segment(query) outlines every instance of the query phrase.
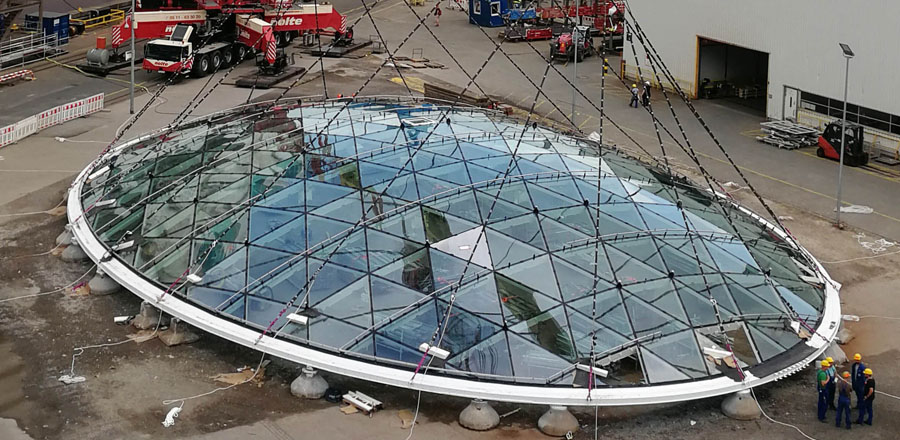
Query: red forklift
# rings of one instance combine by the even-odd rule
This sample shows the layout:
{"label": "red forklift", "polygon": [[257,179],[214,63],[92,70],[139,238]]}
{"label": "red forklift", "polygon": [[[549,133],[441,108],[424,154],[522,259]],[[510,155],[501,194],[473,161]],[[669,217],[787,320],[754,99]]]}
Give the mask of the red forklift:
{"label": "red forklift", "polygon": [[[847,122],[845,133],[846,144],[843,149],[844,155],[844,164],[854,167],[867,165],[870,156],[863,149],[863,127],[857,124]],[[824,157],[835,160],[840,160],[840,155],[842,136],[841,129],[842,125],[842,121],[838,120],[828,124],[818,140],[817,157]]]}
{"label": "red forklift", "polygon": [[573,33],[574,32],[562,33],[550,43],[550,55],[551,59],[561,58],[567,60],[573,60],[577,55],[577,61],[581,62],[585,57],[595,55],[595,50],[589,26],[575,26],[575,31],[578,35],[578,48],[576,54]]}

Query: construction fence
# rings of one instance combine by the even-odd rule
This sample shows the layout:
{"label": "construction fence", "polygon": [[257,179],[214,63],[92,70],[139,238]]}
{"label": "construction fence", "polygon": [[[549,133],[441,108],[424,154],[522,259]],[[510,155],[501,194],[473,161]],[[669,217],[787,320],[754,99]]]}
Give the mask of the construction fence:
{"label": "construction fence", "polygon": [[104,107],[104,93],[95,95],[76,101],[61,105],[24,119],[16,123],[0,128],[0,148],[7,146],[39,131],[55,125],[97,112]]}

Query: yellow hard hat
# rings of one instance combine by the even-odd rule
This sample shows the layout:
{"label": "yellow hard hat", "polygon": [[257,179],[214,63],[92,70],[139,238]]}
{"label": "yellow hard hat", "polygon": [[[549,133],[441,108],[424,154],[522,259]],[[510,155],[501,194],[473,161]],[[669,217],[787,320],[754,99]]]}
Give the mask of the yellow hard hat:
{"label": "yellow hard hat", "polygon": [[825,360],[830,364],[834,362],[833,358],[831,357],[827,357]]}
{"label": "yellow hard hat", "polygon": [[848,378],[850,377],[850,373],[845,371],[845,372],[842,373],[842,375],[844,378]]}
{"label": "yellow hard hat", "polygon": [[821,366],[824,367],[829,367],[830,365],[830,363],[826,360],[821,361]]}
{"label": "yellow hard hat", "polygon": [[632,84],[632,87],[635,88],[636,86],[636,84]]}
{"label": "yellow hard hat", "polygon": [[855,353],[857,354],[854,354],[853,359],[856,361],[860,361],[861,359],[861,355],[859,353]]}
{"label": "yellow hard hat", "polygon": [[864,371],[864,374],[867,375],[872,375],[873,373],[871,369],[870,368],[866,368]]}

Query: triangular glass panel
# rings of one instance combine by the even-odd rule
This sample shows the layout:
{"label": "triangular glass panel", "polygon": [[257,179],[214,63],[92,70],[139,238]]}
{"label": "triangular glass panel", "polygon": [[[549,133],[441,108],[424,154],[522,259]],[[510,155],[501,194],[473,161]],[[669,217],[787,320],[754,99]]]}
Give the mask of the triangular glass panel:
{"label": "triangular glass panel", "polygon": [[279,228],[293,219],[298,217],[300,214],[274,209],[270,209],[259,207],[252,207],[250,210],[250,240],[254,241],[260,237]]}
{"label": "triangular glass panel", "polygon": [[361,333],[365,331],[364,328],[349,324],[342,320],[323,315],[309,321],[308,331],[309,335],[309,340],[318,344],[335,349],[340,349],[347,343],[352,341]]}
{"label": "triangular glass panel", "polygon": [[[613,264],[616,277],[625,284],[637,283],[643,281],[662,278],[667,276],[665,270],[660,261],[658,266],[652,267],[639,259],[623,252],[615,247],[608,241],[605,245],[606,252]],[[640,249],[640,246],[656,246],[651,242],[629,239],[623,241],[639,242],[637,243],[631,243],[628,247],[630,251],[634,251],[638,253],[645,254],[644,250]],[[618,245],[623,242],[613,243]]]}
{"label": "triangular glass panel", "polygon": [[670,319],[674,319],[685,325],[689,322],[681,305],[672,280],[666,278],[663,279],[633,284],[623,288],[627,293],[638,297],[648,304],[653,306],[662,313],[666,314]]}
{"label": "triangular glass panel", "polygon": [[[152,262],[142,264],[140,271],[149,279],[167,285],[174,283],[186,275],[185,271],[189,268],[190,256],[190,240],[181,240],[147,239],[142,242],[137,257],[154,252],[158,252]],[[150,246],[156,245],[156,250],[150,250]]]}
{"label": "triangular glass panel", "polygon": [[[530,214],[532,210],[513,204],[484,193],[480,191],[476,191],[476,196],[477,202],[482,218],[488,218],[489,213],[490,214],[488,223],[493,222],[502,221],[508,219],[518,217],[524,214]],[[538,225],[535,223],[535,230]]]}
{"label": "triangular glass panel", "polygon": [[496,268],[508,266],[543,254],[546,252],[536,248],[520,241],[511,238],[501,233],[493,231],[489,226],[486,231],[490,253],[490,257]]}
{"label": "triangular glass panel", "polygon": [[431,170],[451,164],[456,163],[461,163],[461,161],[444,156],[435,154],[428,151],[418,151],[413,158],[413,164],[417,172],[422,172],[427,170]]}
{"label": "triangular glass panel", "polygon": [[574,246],[554,253],[554,257],[564,259],[568,262],[593,275],[595,273],[601,278],[611,281],[616,280],[609,265],[605,248],[602,244],[595,242],[584,242],[584,244]]}
{"label": "triangular glass panel", "polygon": [[568,322],[564,307],[560,306],[541,313],[510,327],[510,331],[530,340],[548,351],[572,362],[577,357],[574,345],[570,336]]}
{"label": "triangular glass panel", "polygon": [[[268,276],[261,282],[254,283],[249,289],[249,293],[256,296],[287,304],[295,295],[299,299],[304,297],[305,291],[307,285],[306,258],[297,258],[289,261],[284,265],[275,269],[273,273]],[[299,305],[300,301],[296,301],[296,305]]]}
{"label": "triangular glass panel", "polygon": [[432,266],[434,284],[434,288],[437,290],[450,286],[457,286],[460,282],[464,282],[468,279],[484,273],[489,270],[473,264],[467,265],[466,261],[436,249],[432,248],[430,251],[430,259]]}
{"label": "triangular glass panel", "polygon": [[307,296],[306,304],[316,304],[364,276],[364,272],[359,271],[338,265],[330,262],[323,265],[321,260],[310,258],[309,260],[307,276],[308,281],[307,290],[301,297]]}
{"label": "triangular glass panel", "polygon": [[676,368],[648,350],[642,349],[640,351],[642,356],[644,368],[647,378],[650,383],[661,383],[685,380],[690,379],[688,375]]}
{"label": "triangular glass panel", "polygon": [[[423,174],[417,174],[416,179],[420,198],[426,198],[435,195],[445,196],[451,194],[453,190],[459,188],[459,184],[452,183],[427,176]],[[460,171],[465,172],[464,168]]]}
{"label": "triangular glass panel", "polygon": [[593,236],[596,234],[596,230],[594,221],[587,209],[582,205],[540,212],[544,215],[570,227],[576,229],[583,234]]}
{"label": "triangular glass panel", "polygon": [[274,230],[256,239],[253,244],[278,250],[294,254],[301,253],[307,249],[306,240],[306,220],[304,216],[300,215]]}
{"label": "triangular glass panel", "polygon": [[451,353],[452,357],[447,360],[448,364],[454,365],[461,370],[476,373],[498,376],[513,377],[510,354],[505,332],[500,332],[461,353]]}
{"label": "triangular glass panel", "polygon": [[500,269],[499,272],[516,281],[556,300],[561,300],[559,289],[557,282],[556,275],[551,264],[549,256],[545,255],[506,268]]}
{"label": "triangular glass panel", "polygon": [[[438,328],[438,314],[443,311],[437,311],[434,300],[430,299],[411,307],[401,315],[397,316],[376,331],[379,336],[383,336],[414,350],[419,354],[413,362],[418,362],[422,354],[417,349],[422,342],[429,342],[431,337]],[[377,326],[381,320],[377,316],[382,315],[386,317],[409,304],[396,306],[391,309],[383,309],[379,312],[376,305],[376,317],[375,321]],[[375,288],[373,284],[373,302],[377,302],[375,294]],[[376,349],[377,357],[383,357],[381,353]]]}
{"label": "triangular glass panel", "polygon": [[652,334],[666,335],[687,328],[685,324],[681,323],[662,311],[644,302],[635,296],[626,294],[625,300],[625,304],[633,326],[636,338]]}
{"label": "triangular glass panel", "polygon": [[[579,358],[585,358],[590,359],[592,354],[597,357],[616,347],[626,344],[630,340],[620,334],[600,324],[596,321],[592,322],[590,318],[567,307],[568,319],[574,338]],[[594,338],[594,343],[592,347],[592,338]]]}
{"label": "triangular glass panel", "polygon": [[571,362],[566,360],[527,340],[511,332],[507,332],[509,341],[510,352],[513,353],[512,357],[515,376],[517,381],[536,383],[545,383],[548,378],[571,366]]}
{"label": "triangular glass panel", "polygon": [[376,164],[360,160],[359,165],[361,176],[361,185],[365,188],[384,183],[390,182],[395,179],[405,175],[409,173],[409,170],[403,171],[390,167]]}
{"label": "triangular glass panel", "polygon": [[391,180],[374,185],[371,187],[366,187],[379,194],[386,194],[393,197],[407,201],[415,201],[420,199],[419,195],[417,191],[415,180],[412,174],[406,174],[397,177],[391,181]]}
{"label": "triangular glass panel", "polygon": [[[582,270],[573,265],[566,262],[560,258],[552,257],[554,271],[559,282],[563,300],[568,301],[580,298],[586,295],[590,295],[595,291],[603,291],[613,286],[611,283],[602,279],[599,272],[596,277],[592,274]],[[602,255],[598,255],[598,260],[606,257]]]}
{"label": "triangular glass panel", "polygon": [[450,301],[453,296],[453,301],[454,309],[458,307],[464,309],[473,314],[501,325],[504,323],[494,278],[490,274],[479,278],[472,282],[463,283],[461,287],[448,289],[440,295],[441,300]]}
{"label": "triangular glass panel", "polygon": [[425,244],[425,237],[424,224],[420,209],[416,207],[397,211],[384,219],[369,223],[369,228],[382,231],[421,244]]}
{"label": "triangular glass panel", "polygon": [[[335,318],[360,326],[367,329],[373,325],[369,286],[369,277],[364,277],[344,288],[316,304],[313,304],[311,308],[317,312]],[[356,334],[360,333],[359,329]]]}
{"label": "triangular glass panel", "polygon": [[436,243],[452,236],[474,228],[476,224],[468,221],[427,207],[423,207],[425,232],[428,242],[432,243]]}
{"label": "triangular glass panel", "polygon": [[780,300],[772,289],[768,284],[764,276],[746,275],[738,275],[734,274],[726,276],[726,283],[734,299],[741,311],[741,315],[765,315],[777,317],[783,316],[787,314]]}
{"label": "triangular glass panel", "polygon": [[[491,321],[485,319],[479,315],[468,311],[462,308],[453,307],[451,316],[445,320],[445,327],[442,331],[442,338],[440,347],[453,353],[460,353],[490,337],[500,331],[502,327]],[[443,301],[438,301],[439,316],[443,316],[449,308],[449,304]]]}
{"label": "triangular glass panel", "polygon": [[[428,168],[418,172],[419,175],[425,175],[436,179],[440,182],[449,182],[442,185],[449,187],[472,184],[468,172],[463,162],[434,168]],[[420,191],[422,191],[423,181],[419,181]],[[423,191],[423,197],[429,193]]]}
{"label": "triangular glass panel", "polygon": [[248,271],[249,276],[248,281],[251,282],[261,279],[260,282],[267,282],[281,265],[287,265],[289,259],[296,258],[300,258],[288,253],[252,246],[249,249]]}
{"label": "triangular glass panel", "polygon": [[257,206],[273,208],[278,208],[283,210],[298,211],[302,212],[305,208],[305,183],[301,180],[297,179],[281,178],[262,176],[253,176],[253,184],[251,190],[251,196],[255,196],[265,194],[256,203]]}
{"label": "triangular glass panel", "polygon": [[472,182],[476,184],[477,187],[481,187],[485,185],[493,183],[497,179],[504,177],[504,171],[499,171],[484,167],[482,167],[470,162],[466,164]]}
{"label": "triangular glass panel", "polygon": [[366,246],[366,237],[363,229],[356,229],[347,237],[334,240],[312,254],[316,258],[325,261],[330,261],[337,264],[362,271],[368,271],[368,261],[369,256]]}
{"label": "triangular glass panel", "polygon": [[324,218],[313,215],[307,215],[307,222],[308,246],[311,248],[317,245],[327,245],[333,240],[339,240],[339,237],[343,237],[353,228],[353,224]]}
{"label": "triangular glass panel", "polygon": [[[275,322],[271,329],[279,329],[287,322],[286,318],[288,314],[293,312],[296,307],[292,307],[285,310],[286,306],[285,304],[253,296],[246,296],[246,320],[250,323],[255,324],[260,328],[268,328],[273,321]],[[282,313],[283,309],[286,312]]]}
{"label": "triangular glass panel", "polygon": [[205,174],[201,176],[199,199],[205,202],[211,202],[231,204],[240,204],[246,202],[249,196],[250,185],[251,181],[249,177],[242,177],[235,175],[222,174],[216,175],[209,175]]}
{"label": "triangular glass panel", "polygon": [[[394,283],[389,282],[376,277],[371,277],[372,293],[372,305],[374,321],[376,325],[383,320],[393,316],[393,320],[407,312],[400,313],[401,311],[425,298],[425,296],[421,293]],[[429,299],[424,303],[432,307],[433,314],[433,301]],[[408,310],[414,310],[413,306]],[[434,328],[430,331],[433,332]]]}
{"label": "triangular glass panel", "polygon": [[519,322],[526,321],[534,317],[547,310],[559,305],[559,302],[553,299],[498,273],[495,273],[497,286],[497,290],[504,313],[504,318],[508,326],[514,325]]}
{"label": "triangular glass panel", "polygon": [[472,190],[465,189],[461,192],[441,197],[436,200],[427,202],[425,205],[439,212],[443,212],[450,213],[455,216],[477,223],[481,223],[481,218]]}
{"label": "triangular glass panel", "polygon": [[[147,228],[148,221],[144,221],[144,228],[143,237],[149,237],[174,238],[183,238],[193,233],[193,222],[194,212],[193,205],[189,204],[183,209],[167,216],[167,218],[151,229]],[[168,213],[169,210],[162,210]]]}
{"label": "triangular glass panel", "polygon": [[369,270],[374,271],[389,263],[411,254],[422,247],[421,245],[371,229],[367,228],[366,232],[367,238],[367,251],[365,250],[368,260]]}
{"label": "triangular glass panel", "polygon": [[431,267],[429,257],[429,253],[427,249],[421,249],[381,268],[374,272],[374,274],[417,291],[424,293],[428,293],[434,290],[434,283],[431,272]]}
{"label": "triangular glass panel", "polygon": [[594,234],[584,234],[575,229],[554,220],[542,216],[541,223],[542,229],[550,250],[556,251],[566,247],[583,244],[594,237]]}
{"label": "triangular glass panel", "polygon": [[761,273],[756,262],[747,250],[742,244],[728,240],[711,240],[707,239],[703,241],[712,257],[718,266],[721,272],[726,273],[749,274],[756,274]]}
{"label": "triangular glass panel", "polygon": [[343,186],[329,184],[312,180],[306,180],[306,204],[310,210],[323,206],[331,202],[354,192],[354,189]]}
{"label": "triangular glass panel", "polygon": [[582,205],[583,201],[577,201],[568,197],[565,197],[556,193],[543,188],[536,183],[529,182],[526,184],[528,191],[535,206],[542,211],[551,210],[564,207],[568,207],[578,205]]}
{"label": "triangular glass panel", "polygon": [[482,267],[493,268],[490,254],[483,229],[483,227],[477,227],[467,231],[454,235],[436,243],[431,244],[433,248],[455,256],[463,260]]}
{"label": "triangular glass panel", "polygon": [[359,222],[362,216],[362,205],[359,192],[354,192],[344,197],[331,202],[311,212],[319,216],[344,221],[350,223],[355,223]]}
{"label": "triangular glass panel", "polygon": [[[187,298],[195,303],[205,306],[210,310],[214,310],[221,304],[226,302],[231,303],[237,300],[243,301],[243,295],[237,295],[233,292],[212,288],[196,286],[189,286],[187,293]],[[239,316],[243,320],[243,315]]]}
{"label": "triangular glass panel", "polygon": [[[708,297],[711,295],[716,302],[722,319],[729,319],[736,315],[738,309],[733,300],[729,291],[725,286],[725,282],[721,275],[715,274],[708,274],[704,276],[680,276],[676,277],[676,283],[683,283],[689,291],[697,293],[700,298],[704,299],[709,303]],[[686,289],[679,288],[680,293]],[[709,292],[707,292],[707,284],[709,287]],[[688,308],[689,312],[692,309]]]}
{"label": "triangular glass panel", "polygon": [[699,378],[708,376],[710,374],[706,367],[706,363],[700,351],[692,329],[663,337],[649,342],[643,345],[643,352],[649,350],[670,364],[676,367],[683,373],[693,378]]}
{"label": "triangular glass panel", "polygon": [[570,312],[576,311],[583,316],[589,319],[593,318],[593,320],[617,334],[630,340],[634,337],[630,322],[622,301],[619,291],[616,289],[608,289],[608,290],[597,292],[597,294],[586,296],[581,299],[568,303],[567,306]]}

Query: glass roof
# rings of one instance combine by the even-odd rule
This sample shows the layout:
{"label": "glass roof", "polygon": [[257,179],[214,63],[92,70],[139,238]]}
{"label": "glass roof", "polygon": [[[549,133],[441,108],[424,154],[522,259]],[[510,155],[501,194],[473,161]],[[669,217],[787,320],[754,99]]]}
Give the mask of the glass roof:
{"label": "glass roof", "polygon": [[[775,357],[802,341],[789,325],[797,314],[812,324],[818,321],[824,306],[824,293],[792,246],[735,206],[720,204],[688,182],[608,148],[484,110],[375,100],[364,102],[299,104],[266,111],[252,105],[145,139],[117,154],[83,189],[82,200],[96,236],[110,247],[134,241],[113,254],[170,293],[246,326],[264,330],[274,321],[279,337],[336,354],[413,369],[424,356],[418,347],[436,333],[449,356],[432,364],[432,372],[488,380],[563,386],[586,386],[587,380],[574,366],[594,360],[610,372],[602,385],[617,386],[695,380],[723,374],[726,368],[702,351],[732,343],[742,364],[751,367]],[[306,326],[284,319],[293,312],[309,317]],[[188,273],[203,278],[194,284],[184,281]]]}

